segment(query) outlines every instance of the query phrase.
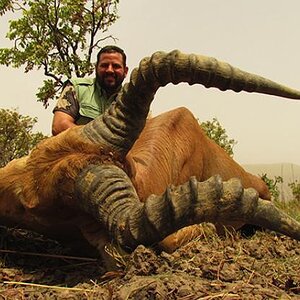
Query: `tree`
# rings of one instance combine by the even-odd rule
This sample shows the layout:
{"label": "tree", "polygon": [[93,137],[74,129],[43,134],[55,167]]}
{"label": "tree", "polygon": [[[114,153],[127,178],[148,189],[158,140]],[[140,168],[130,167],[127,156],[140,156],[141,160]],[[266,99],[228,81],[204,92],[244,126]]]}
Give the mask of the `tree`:
{"label": "tree", "polygon": [[13,110],[5,109],[0,109],[0,167],[4,166],[10,161],[15,158],[19,158],[28,154],[31,149],[38,143],[47,137],[40,132],[34,133],[32,131],[33,127],[38,119],[27,116],[20,115],[17,111]]}
{"label": "tree", "polygon": [[222,126],[217,119],[218,118],[213,118],[213,120],[200,123],[200,125],[205,132],[207,136],[213,140],[221,147],[231,156],[233,156],[233,148],[237,143],[234,139],[230,139],[227,134],[225,129]]}
{"label": "tree", "polygon": [[[25,66],[25,73],[35,69],[42,69],[45,76],[51,78],[44,81],[43,86],[39,88],[37,95],[38,101],[42,101],[46,107],[49,100],[54,99],[56,94],[61,88],[65,79],[73,76],[82,77],[92,72],[94,67],[91,61],[93,50],[100,48],[100,43],[109,38],[114,38],[109,35],[105,35],[109,27],[116,21],[118,17],[116,13],[119,0],[25,0],[0,0],[0,16],[10,11],[23,14],[19,19],[10,21],[9,31],[7,34],[7,38],[15,42],[11,48],[0,48],[0,64],[17,68],[21,66]],[[104,36],[98,37],[100,32]]]}

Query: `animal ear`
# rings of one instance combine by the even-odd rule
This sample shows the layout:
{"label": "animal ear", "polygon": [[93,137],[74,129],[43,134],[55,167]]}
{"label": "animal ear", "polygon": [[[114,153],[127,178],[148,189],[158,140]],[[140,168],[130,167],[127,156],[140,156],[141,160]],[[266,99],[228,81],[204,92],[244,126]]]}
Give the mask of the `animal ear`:
{"label": "animal ear", "polygon": [[122,170],[113,165],[90,165],[80,174],[76,180],[75,188],[79,206],[104,225],[112,239],[123,247],[134,249],[138,244],[151,245],[162,240],[167,236],[181,228],[190,225],[205,222],[226,224],[233,221],[239,221],[264,227],[284,234],[300,240],[300,224],[296,221],[279,210],[269,201],[259,199],[257,192],[253,189],[244,190],[239,180],[233,179],[223,183],[219,176],[214,176],[204,182],[198,182],[193,176],[188,183],[175,187],[171,185],[162,196],[150,195],[145,202],[141,203],[130,180]]}

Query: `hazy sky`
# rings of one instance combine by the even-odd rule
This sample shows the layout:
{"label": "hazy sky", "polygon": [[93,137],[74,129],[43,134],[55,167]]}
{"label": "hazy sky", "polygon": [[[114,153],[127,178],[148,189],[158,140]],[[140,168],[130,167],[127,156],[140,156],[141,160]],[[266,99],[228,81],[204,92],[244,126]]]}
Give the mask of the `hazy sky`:
{"label": "hazy sky", "polygon": [[[247,71],[259,74],[294,88],[300,89],[300,0],[277,1],[271,0],[253,0],[249,1],[231,0],[224,1],[208,0],[165,1],[157,0],[121,0],[119,7],[120,19],[112,26],[110,31],[118,40],[118,45],[124,48],[127,53],[130,71],[137,66],[140,60],[158,50],[170,51],[176,48],[186,53],[196,53],[214,57]],[[184,83],[177,86],[170,85],[159,90],[151,109],[154,115],[179,106],[186,106],[202,121],[210,120],[215,116],[226,129],[229,136],[239,142],[234,149],[236,160],[241,163],[269,163],[288,162],[300,164],[300,101],[290,100],[264,95],[228,92],[224,92],[214,89],[207,89],[199,85],[190,87]],[[41,73],[35,72],[24,74],[22,69],[15,70],[0,65],[1,83],[1,91],[0,108],[18,108],[20,113],[38,117],[37,129],[50,135],[53,102],[46,111],[40,103],[36,102],[35,93],[43,78]],[[0,48],[10,45],[4,37],[7,30],[7,18],[0,17]]]}

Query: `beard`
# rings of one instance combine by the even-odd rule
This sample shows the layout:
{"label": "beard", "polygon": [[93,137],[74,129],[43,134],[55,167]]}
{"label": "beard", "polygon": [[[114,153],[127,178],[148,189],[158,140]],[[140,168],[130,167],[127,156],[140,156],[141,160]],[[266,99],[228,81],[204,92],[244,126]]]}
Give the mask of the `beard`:
{"label": "beard", "polygon": [[100,76],[97,72],[96,74],[96,80],[98,83],[105,91],[110,92],[110,93],[118,90],[122,84],[123,80],[124,80],[125,76],[123,77],[117,76],[114,74]]}

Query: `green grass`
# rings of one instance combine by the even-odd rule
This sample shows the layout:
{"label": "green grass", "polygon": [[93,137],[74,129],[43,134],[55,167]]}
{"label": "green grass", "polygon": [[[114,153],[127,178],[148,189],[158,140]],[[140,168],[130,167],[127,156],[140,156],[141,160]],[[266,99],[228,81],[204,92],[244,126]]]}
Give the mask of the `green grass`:
{"label": "green grass", "polygon": [[276,206],[284,211],[289,215],[295,219],[299,222],[300,222],[300,202],[297,200],[293,200],[289,201],[285,201],[287,202],[279,201],[274,201],[274,203]]}

